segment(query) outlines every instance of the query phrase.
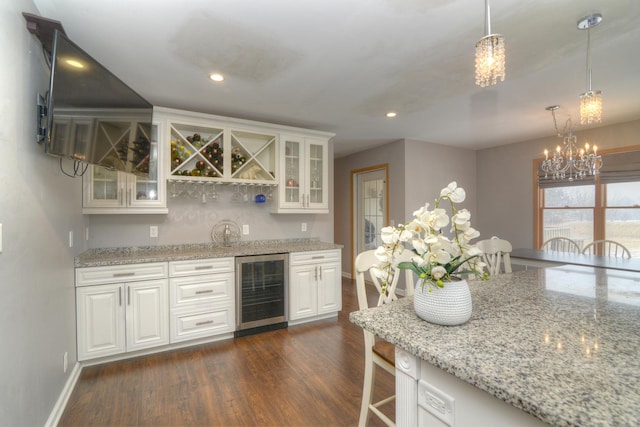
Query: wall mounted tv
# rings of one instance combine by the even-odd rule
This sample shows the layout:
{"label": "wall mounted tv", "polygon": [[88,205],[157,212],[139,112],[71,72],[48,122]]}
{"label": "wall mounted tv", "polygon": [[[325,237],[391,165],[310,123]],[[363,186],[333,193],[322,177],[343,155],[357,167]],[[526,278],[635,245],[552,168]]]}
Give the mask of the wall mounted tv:
{"label": "wall mounted tv", "polygon": [[155,141],[155,135],[151,136],[153,106],[60,32],[55,30],[51,55],[51,76],[47,107],[47,126],[45,138],[45,153],[63,158],[67,158],[116,170],[142,175],[148,174],[151,149],[151,141]]}

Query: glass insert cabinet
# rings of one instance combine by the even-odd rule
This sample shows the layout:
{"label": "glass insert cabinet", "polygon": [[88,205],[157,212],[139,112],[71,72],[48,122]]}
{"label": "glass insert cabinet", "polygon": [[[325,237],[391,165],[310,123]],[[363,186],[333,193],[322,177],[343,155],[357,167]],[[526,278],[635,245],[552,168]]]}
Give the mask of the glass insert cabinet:
{"label": "glass insert cabinet", "polygon": [[[105,155],[102,164],[128,162],[133,173],[128,173],[102,166],[89,165],[83,181],[83,213],[167,213],[165,197],[165,187],[161,173],[162,152],[159,148],[158,124],[154,123],[151,127],[142,123],[110,120],[99,121],[95,122],[94,137],[102,140],[102,144],[113,147]],[[144,154],[137,153],[135,141],[143,141],[149,144],[149,150],[143,150]]]}

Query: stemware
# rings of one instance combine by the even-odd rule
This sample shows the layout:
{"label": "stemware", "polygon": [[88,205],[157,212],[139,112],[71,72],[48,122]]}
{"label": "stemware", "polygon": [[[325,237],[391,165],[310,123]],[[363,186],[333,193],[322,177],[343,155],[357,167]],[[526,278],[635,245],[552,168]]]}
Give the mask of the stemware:
{"label": "stemware", "polygon": [[234,184],[234,191],[232,195],[231,200],[233,202],[241,202],[243,201],[243,197],[241,193],[240,194],[240,189],[238,184]]}

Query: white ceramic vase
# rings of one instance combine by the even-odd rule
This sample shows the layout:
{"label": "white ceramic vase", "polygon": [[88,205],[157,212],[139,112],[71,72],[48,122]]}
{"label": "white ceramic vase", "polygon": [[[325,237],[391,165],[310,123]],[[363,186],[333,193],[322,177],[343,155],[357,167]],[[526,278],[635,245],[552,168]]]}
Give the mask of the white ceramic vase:
{"label": "white ceramic vase", "polygon": [[429,293],[429,286],[418,283],[415,289],[414,296],[414,308],[417,315],[424,320],[428,322],[440,325],[452,326],[464,324],[470,319],[472,311],[472,303],[470,291],[466,280],[457,280],[459,281],[446,282],[444,288],[432,285],[432,291]]}

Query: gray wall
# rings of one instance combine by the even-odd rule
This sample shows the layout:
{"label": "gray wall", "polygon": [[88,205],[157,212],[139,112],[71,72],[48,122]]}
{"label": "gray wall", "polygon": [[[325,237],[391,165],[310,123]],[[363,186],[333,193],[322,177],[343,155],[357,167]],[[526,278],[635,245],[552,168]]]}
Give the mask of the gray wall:
{"label": "gray wall", "polygon": [[[75,322],[75,302],[73,258],[83,250],[82,232],[84,220],[78,208],[81,201],[80,180],[66,177],[59,170],[59,160],[44,155],[42,147],[35,143],[35,108],[36,92],[45,93],[48,88],[49,71],[44,61],[40,43],[27,31],[22,12],[38,13],[31,0],[14,0],[0,2],[0,23],[2,30],[0,41],[0,64],[2,76],[0,80],[0,191],[0,219],[3,229],[0,265],[0,335],[2,342],[0,346],[0,426],[37,426],[45,423],[76,361]],[[69,370],[63,374],[63,355],[67,351],[69,358]],[[74,248],[68,246],[69,231],[74,231]],[[64,167],[71,169],[71,163],[63,162]]]}
{"label": "gray wall", "polygon": [[[463,205],[474,215],[476,199],[475,170],[475,151],[449,147],[421,141],[402,140],[347,156],[335,160],[336,183],[344,183],[335,186],[335,243],[343,244],[343,273],[350,276],[352,272],[351,214],[350,209],[351,198],[350,179],[351,171],[384,163],[389,163],[389,219],[396,224],[404,222],[412,218],[413,212],[428,202],[432,205],[443,187],[454,180],[467,191],[468,198]],[[472,225],[476,217],[472,216]]]}

